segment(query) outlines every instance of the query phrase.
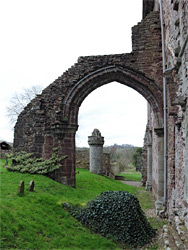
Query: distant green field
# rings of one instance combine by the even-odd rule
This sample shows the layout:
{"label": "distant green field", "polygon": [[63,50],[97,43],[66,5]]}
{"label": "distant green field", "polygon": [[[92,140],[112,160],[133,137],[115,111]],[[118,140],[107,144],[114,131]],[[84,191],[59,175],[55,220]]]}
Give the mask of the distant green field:
{"label": "distant green field", "polygon": [[124,180],[131,181],[141,181],[141,173],[139,172],[132,173],[132,171],[125,171],[128,173],[122,173],[118,175],[120,176],[122,176],[126,179]]}
{"label": "distant green field", "polygon": [[131,173],[136,173],[136,170],[132,168],[133,169],[126,169],[125,173],[126,172]]}
{"label": "distant green field", "polygon": [[[140,202],[143,209],[148,209],[154,205],[143,188],[138,188],[126,185],[116,180],[94,174],[90,174],[88,170],[82,169],[78,169],[79,172],[76,176],[76,188],[69,187],[56,182],[45,176],[39,175],[23,174],[16,172],[8,172],[2,165],[2,159],[0,162],[0,175],[1,191],[0,196],[1,240],[0,249],[4,250],[7,249],[30,249],[32,250],[37,249],[41,250],[45,249],[68,249],[72,250],[77,249],[97,250],[106,249],[124,249],[124,246],[118,244],[111,239],[107,239],[97,234],[93,233],[76,220],[66,211],[62,207],[62,202],[84,205],[102,192],[112,190],[125,190],[141,197]],[[22,179],[25,183],[25,191],[24,195],[17,194],[18,185]],[[35,181],[35,192],[29,192],[28,187],[31,180]]]}

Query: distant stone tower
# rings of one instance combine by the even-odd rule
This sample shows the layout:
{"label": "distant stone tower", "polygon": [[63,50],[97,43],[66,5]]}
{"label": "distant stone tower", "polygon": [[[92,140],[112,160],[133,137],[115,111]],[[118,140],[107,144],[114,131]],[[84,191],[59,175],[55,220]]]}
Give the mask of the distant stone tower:
{"label": "distant stone tower", "polygon": [[90,146],[90,172],[93,173],[101,175],[103,174],[103,151],[104,137],[102,137],[100,132],[98,129],[94,129],[91,136],[88,137],[88,143]]}

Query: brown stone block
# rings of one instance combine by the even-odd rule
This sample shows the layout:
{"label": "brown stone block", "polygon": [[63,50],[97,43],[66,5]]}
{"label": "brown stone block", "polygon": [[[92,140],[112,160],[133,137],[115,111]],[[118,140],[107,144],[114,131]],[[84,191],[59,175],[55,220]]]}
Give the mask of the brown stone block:
{"label": "brown stone block", "polygon": [[67,183],[69,186],[76,187],[76,181],[75,177],[71,177],[67,179]]}
{"label": "brown stone block", "polygon": [[23,194],[24,194],[24,181],[21,181],[18,187],[18,193]]}
{"label": "brown stone block", "polygon": [[63,168],[63,170],[68,172],[71,171],[73,164],[72,160],[68,160],[68,163],[65,159],[65,164]]}
{"label": "brown stone block", "polygon": [[53,137],[48,135],[47,135],[45,136],[44,137],[44,143],[47,144],[53,144]]}
{"label": "brown stone block", "polygon": [[45,144],[43,148],[43,150],[46,154],[47,153],[54,151],[52,149],[52,145]]}
{"label": "brown stone block", "polygon": [[52,155],[52,150],[51,152],[47,152],[43,153],[43,156],[44,160],[49,159],[50,159]]}

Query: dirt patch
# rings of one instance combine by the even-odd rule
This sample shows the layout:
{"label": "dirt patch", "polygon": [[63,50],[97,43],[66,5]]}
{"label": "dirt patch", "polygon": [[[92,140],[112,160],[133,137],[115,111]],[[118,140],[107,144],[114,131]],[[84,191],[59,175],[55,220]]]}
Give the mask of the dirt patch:
{"label": "dirt patch", "polygon": [[147,218],[156,217],[157,217],[156,212],[155,214],[155,209],[153,208],[151,209],[149,209],[145,210],[145,215],[146,213]]}
{"label": "dirt patch", "polygon": [[137,187],[141,187],[142,186],[140,181],[128,181],[120,180],[122,183],[133,186]]}

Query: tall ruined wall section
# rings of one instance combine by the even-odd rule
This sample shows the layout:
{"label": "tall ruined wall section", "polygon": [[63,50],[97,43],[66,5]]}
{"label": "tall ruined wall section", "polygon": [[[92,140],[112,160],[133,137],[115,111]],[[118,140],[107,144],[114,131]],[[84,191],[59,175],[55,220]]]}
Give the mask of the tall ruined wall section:
{"label": "tall ruined wall section", "polygon": [[188,222],[188,162],[188,102],[187,98],[188,94],[188,43],[186,42],[188,39],[188,0],[175,0],[167,1],[167,0],[163,2],[164,25],[165,31],[165,46],[167,65],[166,65],[170,72],[166,75],[168,92],[167,94],[168,110],[168,187],[169,209],[170,215],[174,212],[178,213],[184,219]]}
{"label": "tall ruined wall section", "polygon": [[161,53],[160,30],[159,12],[153,12],[143,22],[133,27],[133,32],[132,36],[133,44],[133,52],[129,54],[122,54],[99,56],[80,57],[77,63],[68,70],[50,85],[26,107],[19,117],[15,127],[14,148],[18,150],[26,149],[30,151],[34,152],[38,155],[42,155],[42,148],[41,146],[44,142],[44,135],[58,124],[64,123],[67,118],[63,116],[62,110],[64,104],[64,100],[76,83],[87,75],[103,67],[111,65],[116,65],[131,68],[142,73],[151,79],[155,79],[154,80],[161,90],[162,89],[161,66]]}
{"label": "tall ruined wall section", "polygon": [[[31,101],[19,116],[15,126],[14,141],[14,151],[24,150],[30,152],[34,152],[36,156],[41,156],[45,158],[50,158],[53,147],[59,147],[60,151],[60,155],[67,155],[61,169],[55,172],[53,178],[60,182],[70,185],[75,185],[75,134],[78,127],[77,119],[79,108],[86,95],[102,85],[113,81],[117,81],[131,87],[143,95],[150,103],[153,108],[154,112],[157,112],[157,124],[162,124],[162,73],[161,38],[159,12],[151,12],[137,25],[133,27],[132,31],[133,51],[127,54],[121,54],[97,56],[80,57],[75,65],[74,65],[45,89],[41,94]],[[81,83],[85,81],[88,83],[81,88]],[[127,72],[124,75],[120,72]]]}

